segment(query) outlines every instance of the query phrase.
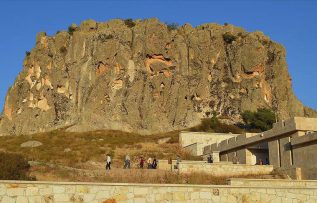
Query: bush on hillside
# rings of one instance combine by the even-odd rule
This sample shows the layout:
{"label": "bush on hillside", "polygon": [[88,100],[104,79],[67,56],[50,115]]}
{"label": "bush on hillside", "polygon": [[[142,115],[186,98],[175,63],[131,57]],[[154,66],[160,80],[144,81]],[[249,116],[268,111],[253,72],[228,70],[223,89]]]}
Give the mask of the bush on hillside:
{"label": "bush on hillside", "polygon": [[230,44],[238,38],[234,35],[230,33],[226,33],[224,34],[223,35],[223,39],[226,43]]}
{"label": "bush on hillside", "polygon": [[2,152],[0,152],[0,180],[35,180],[35,178],[29,176],[29,172],[30,166],[27,161],[22,155],[10,153]]}
{"label": "bush on hillside", "polygon": [[125,18],[124,22],[127,27],[131,28],[135,26],[135,22],[130,18],[126,19]]}
{"label": "bush on hillside", "polygon": [[166,23],[167,27],[169,31],[174,30],[176,30],[179,26],[179,24],[177,23]]}
{"label": "bush on hillside", "polygon": [[68,33],[71,35],[73,35],[74,31],[75,32],[77,28],[73,23],[72,25],[68,27]]}
{"label": "bush on hillside", "polygon": [[225,133],[230,133],[239,134],[243,132],[244,131],[240,128],[234,125],[224,124],[226,123],[221,123],[218,118],[217,119],[215,112],[212,117],[213,118],[208,118],[202,119],[201,124],[190,129],[190,131],[201,131],[206,132]]}
{"label": "bush on hillside", "polygon": [[246,111],[241,114],[242,118],[245,123],[245,128],[249,130],[256,129],[258,129],[262,131],[266,131],[272,128],[273,126],[273,124],[276,120],[275,114],[272,110],[264,108],[260,108],[255,112],[250,111]]}

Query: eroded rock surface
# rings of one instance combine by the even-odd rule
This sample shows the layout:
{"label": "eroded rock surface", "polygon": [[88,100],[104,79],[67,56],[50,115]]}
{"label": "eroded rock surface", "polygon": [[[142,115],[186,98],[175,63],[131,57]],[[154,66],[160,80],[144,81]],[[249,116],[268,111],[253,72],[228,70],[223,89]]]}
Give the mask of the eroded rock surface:
{"label": "eroded rock surface", "polygon": [[134,27],[128,26],[121,20],[112,20],[108,22],[98,23],[92,20],[82,22],[80,26],[71,25],[72,32],[60,32],[54,36],[48,36],[44,33],[39,33],[36,39],[36,46],[25,59],[22,71],[7,94],[3,116],[0,121],[1,133],[16,135],[47,131],[68,126],[70,131],[86,131],[98,129],[113,129],[148,134],[183,129],[197,125],[201,118],[209,117],[215,111],[224,116],[228,116],[235,120],[240,120],[240,113],[246,110],[255,110],[260,107],[268,107],[278,112],[279,118],[287,118],[293,116],[316,116],[316,112],[302,105],[296,98],[293,93],[285,59],[285,50],[282,45],[272,41],[261,32],[248,33],[241,28],[230,25],[205,24],[194,28],[188,23],[176,30],[169,30],[165,24],[154,18],[142,21],[137,20]]}

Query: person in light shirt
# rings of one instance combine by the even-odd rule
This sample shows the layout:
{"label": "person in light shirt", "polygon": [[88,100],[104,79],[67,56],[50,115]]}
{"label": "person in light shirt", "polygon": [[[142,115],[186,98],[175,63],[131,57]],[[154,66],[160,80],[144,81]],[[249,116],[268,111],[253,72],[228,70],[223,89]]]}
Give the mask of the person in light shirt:
{"label": "person in light shirt", "polygon": [[106,156],[106,170],[111,170],[111,157],[108,153]]}

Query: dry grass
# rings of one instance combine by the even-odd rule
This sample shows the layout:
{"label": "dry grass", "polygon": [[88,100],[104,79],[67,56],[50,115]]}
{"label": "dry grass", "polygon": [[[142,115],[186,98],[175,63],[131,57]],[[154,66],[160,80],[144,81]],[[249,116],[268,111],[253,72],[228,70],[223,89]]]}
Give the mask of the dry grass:
{"label": "dry grass", "polygon": [[[140,156],[146,157],[154,157],[161,159],[176,158],[177,154],[184,160],[200,160],[200,158],[191,155],[180,147],[178,143],[178,131],[168,133],[142,136],[138,134],[115,131],[99,131],[79,133],[66,132],[62,129],[51,132],[15,137],[0,137],[0,151],[10,152],[23,154],[30,160],[43,163],[31,167],[31,175],[36,177],[37,180],[56,181],[107,182],[148,183],[198,184],[226,184],[226,180],[232,177],[216,177],[203,173],[182,174],[182,175],[169,171],[137,169]],[[113,158],[113,170],[107,172],[104,170],[105,154],[111,154]],[[33,149],[20,147],[21,144],[30,140],[35,140],[40,141],[43,145]],[[128,153],[132,159],[132,170],[122,170],[124,157]],[[169,142],[164,144],[156,144],[159,139],[168,137],[172,138]],[[261,176],[239,176],[245,178],[261,178]]]}
{"label": "dry grass", "polygon": [[272,176],[258,175],[232,176],[224,176],[218,177],[203,173],[179,174],[175,172],[159,170],[147,169],[132,169],[128,170],[115,168],[110,171],[106,171],[103,169],[94,170],[68,169],[55,167],[53,168],[46,166],[38,166],[32,168],[32,172],[31,174],[37,177],[37,180],[44,180],[86,182],[97,182],[110,183],[114,182],[119,183],[137,183],[160,184],[199,184],[226,185],[228,181],[227,180],[231,178],[254,178],[259,179],[272,178]]}
{"label": "dry grass", "polygon": [[[137,159],[141,156],[148,157],[155,157],[158,159],[176,158],[176,155],[180,155],[183,159],[192,160],[198,158],[192,156],[186,151],[180,148],[177,143],[172,142],[163,144],[157,144],[157,140],[161,138],[170,137],[174,140],[178,140],[178,131],[163,134],[149,135],[145,136],[137,134],[117,131],[99,131],[80,133],[65,132],[64,130],[58,130],[47,133],[41,133],[27,136],[9,137],[0,137],[0,150],[4,151],[24,154],[30,160],[66,165],[67,166],[78,167],[83,163],[90,161],[97,162],[104,162],[105,157],[103,156],[107,153],[112,155],[114,164],[118,167],[123,165],[124,155],[129,154],[132,158]],[[33,149],[20,147],[21,144],[30,140],[35,140],[40,141],[43,145]],[[64,149],[71,149],[68,152]]]}

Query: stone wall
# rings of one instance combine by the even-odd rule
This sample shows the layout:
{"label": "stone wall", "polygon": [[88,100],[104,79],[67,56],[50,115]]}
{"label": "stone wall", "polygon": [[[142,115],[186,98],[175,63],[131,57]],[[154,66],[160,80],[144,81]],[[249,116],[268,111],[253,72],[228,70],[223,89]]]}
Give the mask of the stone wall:
{"label": "stone wall", "polygon": [[238,164],[234,164],[231,162],[222,162],[209,164],[205,162],[199,162],[193,161],[191,162],[181,162],[179,165],[179,172],[182,173],[188,173],[201,172],[210,174],[216,176],[232,176],[247,175],[270,174],[273,170],[273,166],[271,165],[252,165]]}
{"label": "stone wall", "polygon": [[308,180],[302,181],[295,180],[277,179],[245,179],[233,178],[228,181],[228,184],[232,186],[260,186],[267,185],[270,187],[295,187],[293,188],[299,187],[303,187],[312,188],[317,187],[317,181]]}
{"label": "stone wall", "polygon": [[196,143],[201,143],[205,145],[209,145],[215,143],[223,141],[221,140],[229,139],[229,138],[237,136],[238,134],[221,133],[217,133],[199,132],[193,132],[181,131],[179,135],[179,142],[182,147],[183,147]]}
{"label": "stone wall", "polygon": [[[179,164],[179,172],[182,173],[204,173],[211,174],[217,176],[230,176],[249,175],[266,174],[270,174],[273,170],[273,166],[271,165],[254,165],[238,164],[234,164],[231,162],[221,162],[215,163],[209,164],[211,163],[206,163],[206,161],[196,161],[182,160]],[[169,165],[167,160],[159,160],[158,167],[158,169],[163,170],[171,170],[175,171],[176,170],[174,166],[176,166],[176,160],[172,160],[172,167],[170,164]]]}
{"label": "stone wall", "polygon": [[197,156],[202,156],[203,154],[203,150],[204,144],[202,143],[195,143],[184,147],[182,148],[184,149],[191,153],[192,155]]}
{"label": "stone wall", "polygon": [[302,179],[317,179],[317,133],[312,133],[304,135],[293,137],[293,138],[291,142],[292,146],[293,160],[293,165],[301,168],[301,173]]}
{"label": "stone wall", "polygon": [[274,202],[278,203],[293,202],[310,202],[312,203],[317,201],[317,189],[316,184],[303,185],[299,181],[289,185],[276,185],[270,181],[255,183],[249,181],[243,184],[243,180],[239,180],[240,185],[199,185],[143,184],[87,183],[80,183],[34,182],[10,181],[0,181],[0,202],[5,203],[23,203],[28,202],[32,203],[39,202],[51,203],[55,202],[108,203],[148,202],[191,202],[195,203],[214,202],[235,203],[242,202],[246,203],[257,202]]}

